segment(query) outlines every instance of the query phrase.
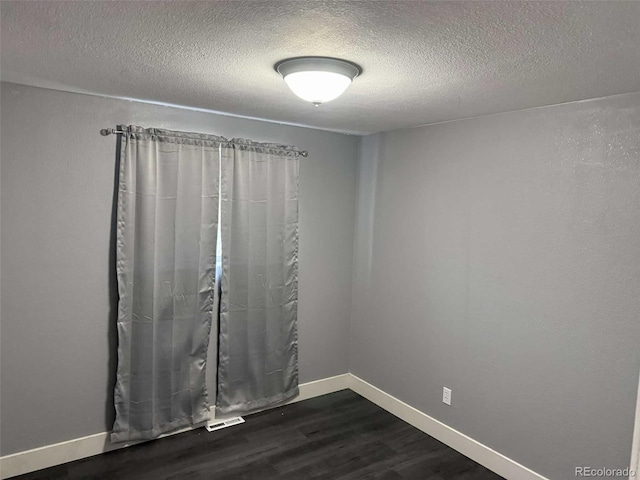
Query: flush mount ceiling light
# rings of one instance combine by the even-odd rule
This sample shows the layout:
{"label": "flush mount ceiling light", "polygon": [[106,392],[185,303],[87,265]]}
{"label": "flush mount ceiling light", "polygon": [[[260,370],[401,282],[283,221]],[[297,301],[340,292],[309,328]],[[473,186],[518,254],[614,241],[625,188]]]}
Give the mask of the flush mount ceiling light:
{"label": "flush mount ceiling light", "polygon": [[344,60],[326,57],[297,57],[278,62],[275,66],[275,70],[280,73],[289,87],[297,96],[318,106],[334,99],[341,95],[362,71],[358,65]]}

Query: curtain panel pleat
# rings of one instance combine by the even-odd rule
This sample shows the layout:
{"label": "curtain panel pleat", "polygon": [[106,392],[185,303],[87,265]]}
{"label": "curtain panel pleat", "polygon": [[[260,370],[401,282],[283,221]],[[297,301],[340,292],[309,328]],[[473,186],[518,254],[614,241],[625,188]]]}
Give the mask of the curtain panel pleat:
{"label": "curtain panel pleat", "polygon": [[218,180],[220,148],[227,140],[220,137],[129,127],[121,140],[121,158],[118,192],[117,229],[117,273],[119,296],[118,319],[118,365],[115,390],[116,418],[111,437],[113,442],[155,438],[168,431],[202,422],[210,418],[205,379],[206,354],[213,314],[215,282],[216,237],[218,226],[219,184]]}
{"label": "curtain panel pleat", "polygon": [[259,144],[241,139],[232,139],[233,151],[222,157],[221,210],[222,257],[222,286],[219,321],[219,349],[217,411],[222,415],[246,413],[288,400],[298,394],[298,352],[297,329],[298,277],[298,198],[299,152],[295,148],[272,144]]}

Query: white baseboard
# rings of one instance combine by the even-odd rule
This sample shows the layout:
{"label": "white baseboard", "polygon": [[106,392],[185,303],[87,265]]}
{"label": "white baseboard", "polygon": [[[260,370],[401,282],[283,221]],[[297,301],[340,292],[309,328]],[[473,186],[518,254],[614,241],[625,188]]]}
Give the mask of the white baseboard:
{"label": "white baseboard", "polygon": [[286,403],[289,404],[294,403],[343,390],[350,388],[350,379],[351,375],[348,373],[343,374],[306,383],[299,386],[299,395]]}
{"label": "white baseboard", "polygon": [[[142,442],[132,442],[117,444],[110,444],[108,431],[91,435],[8,455],[0,458],[0,478],[4,479],[69,462],[137,444]],[[286,403],[288,404],[297,402],[349,388],[350,374],[343,374],[302,384],[299,387],[300,392],[298,396]],[[171,433],[170,435],[180,433],[204,426],[203,424],[183,429]]]}
{"label": "white baseboard", "polygon": [[349,388],[360,395],[413,426],[442,442],[478,463],[508,480],[547,480],[546,478],[509,458],[407,404],[350,373]]}
{"label": "white baseboard", "polygon": [[[344,374],[299,385],[301,394],[287,403],[289,404],[346,389],[350,389],[389,412],[496,473],[509,480],[548,480],[541,475],[516,462],[403,402],[352,374]],[[112,445],[108,440],[108,431],[92,435],[13,454],[0,458],[0,478],[4,479],[125,447],[142,442],[135,442]],[[197,427],[192,427],[172,433],[180,433]]]}
{"label": "white baseboard", "polygon": [[12,454],[0,458],[0,478],[4,479],[76,460],[91,456],[111,450],[107,432],[103,432],[92,435]]}

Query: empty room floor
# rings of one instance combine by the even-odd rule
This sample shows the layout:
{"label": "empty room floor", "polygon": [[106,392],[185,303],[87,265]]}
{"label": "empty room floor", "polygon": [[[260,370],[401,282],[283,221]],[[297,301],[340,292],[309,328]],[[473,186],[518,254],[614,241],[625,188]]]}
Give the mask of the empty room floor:
{"label": "empty room floor", "polygon": [[203,428],[16,477],[21,480],[52,479],[88,479],[93,478],[150,480],[190,478],[223,480],[316,479],[347,480],[360,479],[392,480],[396,479],[497,480],[502,478],[466,457],[387,412],[350,390],[339,392],[281,407],[246,417],[246,423],[210,433]]}

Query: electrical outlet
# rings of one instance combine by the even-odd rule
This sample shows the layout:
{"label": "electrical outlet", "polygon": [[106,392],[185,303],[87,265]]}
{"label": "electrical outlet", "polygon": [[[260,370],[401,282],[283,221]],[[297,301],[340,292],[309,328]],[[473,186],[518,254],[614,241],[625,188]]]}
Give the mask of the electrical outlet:
{"label": "electrical outlet", "polygon": [[447,388],[448,387],[443,387],[443,394],[442,399],[443,403],[448,404],[446,405],[451,405],[451,396],[452,392],[451,389]]}

